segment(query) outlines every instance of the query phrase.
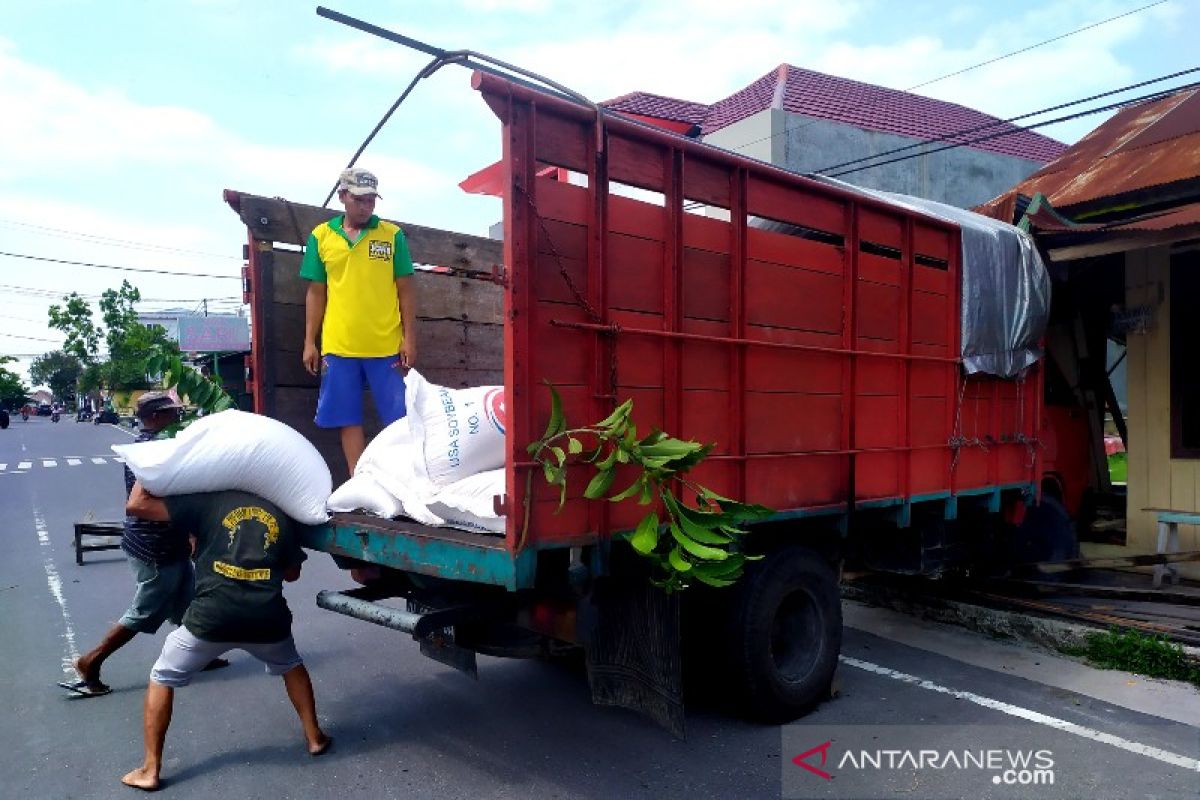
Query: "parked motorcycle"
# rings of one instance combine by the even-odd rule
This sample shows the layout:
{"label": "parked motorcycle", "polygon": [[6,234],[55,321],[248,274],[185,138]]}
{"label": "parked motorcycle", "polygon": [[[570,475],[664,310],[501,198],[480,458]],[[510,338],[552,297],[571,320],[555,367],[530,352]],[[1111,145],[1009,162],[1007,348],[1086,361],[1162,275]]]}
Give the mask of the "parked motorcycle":
{"label": "parked motorcycle", "polygon": [[93,412],[87,408],[82,408],[77,413],[76,418],[76,422],[87,422],[92,420]]}

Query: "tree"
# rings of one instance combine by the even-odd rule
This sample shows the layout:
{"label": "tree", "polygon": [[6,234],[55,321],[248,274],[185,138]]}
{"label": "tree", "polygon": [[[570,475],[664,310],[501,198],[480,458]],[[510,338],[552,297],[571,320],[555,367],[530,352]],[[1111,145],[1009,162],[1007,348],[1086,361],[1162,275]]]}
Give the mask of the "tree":
{"label": "tree", "polygon": [[[64,297],[64,306],[53,305],[49,308],[50,325],[67,334],[63,350],[78,358],[83,367],[79,380],[80,390],[87,391],[103,387],[112,390],[127,390],[148,387],[147,361],[151,351],[160,351],[172,355],[179,353],[178,346],[160,326],[145,326],[139,322],[135,306],[141,299],[139,290],[125,279],[119,288],[103,291],[100,303],[102,326],[95,323],[91,307],[75,293]],[[103,361],[99,356],[99,344],[102,339],[108,348],[108,357]]]}
{"label": "tree", "polygon": [[63,298],[65,306],[51,305],[48,310],[49,326],[64,332],[67,336],[62,351],[74,356],[85,366],[96,364],[99,359],[98,355],[101,332],[92,319],[93,313],[87,302],[76,293],[73,292]]}
{"label": "tree", "polygon": [[55,396],[62,400],[69,400],[75,396],[78,381],[84,367],[77,356],[58,350],[56,350],[35,358],[30,366],[30,378],[33,383],[48,385]]}
{"label": "tree", "polygon": [[17,374],[3,367],[2,365],[17,361],[13,356],[0,356],[0,407],[6,408],[19,406],[25,403],[29,392]]}

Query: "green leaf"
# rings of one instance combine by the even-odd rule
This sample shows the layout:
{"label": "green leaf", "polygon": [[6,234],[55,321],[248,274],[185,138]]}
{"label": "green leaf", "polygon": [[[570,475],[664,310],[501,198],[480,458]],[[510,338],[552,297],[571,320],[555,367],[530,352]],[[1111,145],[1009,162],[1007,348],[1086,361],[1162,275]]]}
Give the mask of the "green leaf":
{"label": "green leaf", "polygon": [[618,450],[614,447],[606,457],[601,461],[595,464],[597,470],[611,470],[617,462],[617,454]]}
{"label": "green leaf", "polygon": [[716,545],[726,544],[734,540],[727,533],[701,525],[684,515],[679,515],[679,525],[688,536],[703,544]]}
{"label": "green leaf", "polygon": [[542,437],[543,441],[549,440],[560,434],[565,428],[565,420],[562,408],[562,402],[560,397],[553,385],[547,384],[550,388],[552,405],[550,418],[545,432]]}
{"label": "green leaf", "polygon": [[776,513],[771,509],[760,505],[739,503],[735,501],[725,501],[721,503],[722,513],[728,523],[737,524],[764,520],[771,518]]}
{"label": "green leaf", "polygon": [[654,500],[654,489],[651,481],[647,480],[643,484],[642,490],[638,502],[639,505],[648,505]]}
{"label": "green leaf", "polygon": [[685,551],[698,558],[708,561],[722,561],[728,558],[728,553],[723,550],[698,543],[683,533],[677,524],[671,523],[670,528],[672,536]]}
{"label": "green leaf", "polygon": [[541,462],[543,470],[544,477],[547,483],[553,485],[557,483],[557,468],[548,461]]}
{"label": "green leaf", "polygon": [[679,547],[674,547],[670,552],[668,557],[670,565],[678,572],[687,572],[692,569],[692,564],[687,561]]}
{"label": "green leaf", "polygon": [[719,578],[707,576],[699,571],[695,571],[692,573],[696,579],[710,586],[718,588],[724,588],[732,585],[736,582],[736,578],[728,579]]}
{"label": "green leaf", "polygon": [[655,429],[638,443],[642,446],[652,445],[662,441],[663,439],[667,438],[667,434],[659,429]]}
{"label": "green leaf", "polygon": [[560,512],[565,504],[567,489],[567,485],[564,474],[563,480],[560,481],[559,485],[560,493],[559,502],[555,512],[556,514]]}
{"label": "green leaf", "polygon": [[218,390],[213,384],[207,381],[201,381],[196,390],[196,395],[194,399],[195,403],[203,407],[207,408],[213,399]]}
{"label": "green leaf", "polygon": [[584,497],[590,499],[599,499],[606,493],[611,486],[614,478],[614,470],[610,469],[602,469],[593,477],[584,493]]}
{"label": "green leaf", "polygon": [[642,518],[630,539],[630,543],[636,551],[644,555],[651,553],[657,547],[659,536],[659,517],[654,511]]}
{"label": "green leaf", "polygon": [[616,495],[608,498],[610,502],[620,502],[630,498],[638,494],[642,491],[643,482],[643,478],[639,477],[628,487]]}
{"label": "green leaf", "polygon": [[560,467],[564,465],[566,459],[566,455],[562,448],[552,446],[549,449],[555,456]]}
{"label": "green leaf", "polygon": [[719,518],[715,515],[707,515],[715,518],[711,523],[705,524],[696,520],[694,516],[704,516],[691,511],[681,504],[667,491],[663,491],[662,495],[665,503],[676,515],[679,525],[684,533],[701,544],[716,545],[726,544],[732,541],[731,537],[718,530]]}
{"label": "green leaf", "polygon": [[213,407],[212,412],[215,413],[223,411],[232,408],[234,404],[233,400],[227,394],[217,400]]}
{"label": "green leaf", "polygon": [[710,577],[727,578],[732,576],[741,570],[746,560],[745,555],[738,553],[733,553],[724,562],[709,562],[697,565],[696,570],[698,574],[702,573]]}
{"label": "green leaf", "polygon": [[600,422],[596,423],[595,427],[604,428],[612,428],[619,423],[626,420],[632,408],[633,399],[629,399],[619,405],[610,415]]}
{"label": "green leaf", "polygon": [[577,455],[583,453],[583,445],[579,440],[573,437],[569,437],[568,442],[568,452],[573,455]]}

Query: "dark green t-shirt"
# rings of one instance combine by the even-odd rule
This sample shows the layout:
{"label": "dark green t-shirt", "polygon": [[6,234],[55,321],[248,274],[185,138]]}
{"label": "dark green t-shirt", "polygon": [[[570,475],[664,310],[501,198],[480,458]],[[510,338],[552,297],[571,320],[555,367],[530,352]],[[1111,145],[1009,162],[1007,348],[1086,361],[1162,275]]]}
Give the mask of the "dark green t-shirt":
{"label": "dark green t-shirt", "polygon": [[225,491],[164,498],[174,527],[197,536],[196,579],[195,596],[183,618],[183,625],[197,638],[217,642],[277,642],[289,637],[292,617],[282,593],[283,574],[288,567],[301,563],[306,557],[298,542],[297,523],[286,516],[273,504],[255,495],[238,491]]}

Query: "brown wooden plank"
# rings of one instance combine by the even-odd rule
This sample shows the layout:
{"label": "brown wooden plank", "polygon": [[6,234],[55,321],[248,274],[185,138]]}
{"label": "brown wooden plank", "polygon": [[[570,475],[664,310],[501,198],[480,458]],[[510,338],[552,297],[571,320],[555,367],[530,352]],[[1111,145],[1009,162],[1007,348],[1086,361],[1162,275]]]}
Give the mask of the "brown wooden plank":
{"label": "brown wooden plank", "polygon": [[[305,245],[313,227],[343,212],[288,201],[281,198],[269,198],[236,192],[236,200],[230,202],[255,239],[301,245]],[[405,233],[413,259],[420,263],[488,273],[495,266],[503,263],[503,246],[501,241],[396,221]]]}
{"label": "brown wooden plank", "polygon": [[[425,376],[459,370],[490,371],[502,375],[503,365],[503,326],[445,319],[421,319],[418,335],[418,370]],[[268,356],[275,369],[275,382],[282,386],[317,386],[316,378],[305,371],[301,362],[303,339],[304,307],[290,304],[272,304],[266,324],[275,347]]]}
{"label": "brown wooden plank", "polygon": [[[490,281],[467,278],[458,275],[419,271],[414,274],[418,314],[420,318],[459,319],[491,323],[503,323],[503,287]],[[303,306],[309,283],[299,277],[299,254],[276,250],[272,299],[276,302]]]}

